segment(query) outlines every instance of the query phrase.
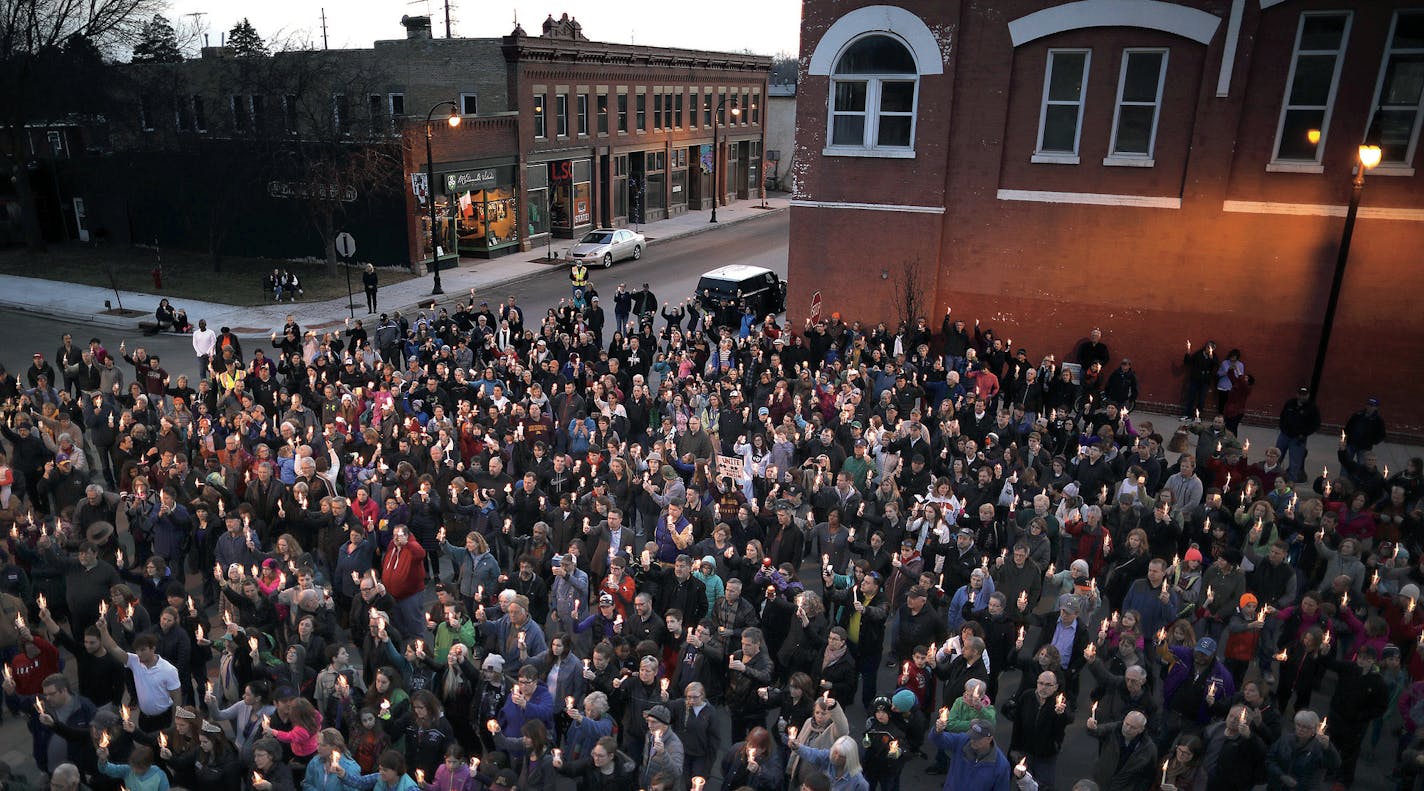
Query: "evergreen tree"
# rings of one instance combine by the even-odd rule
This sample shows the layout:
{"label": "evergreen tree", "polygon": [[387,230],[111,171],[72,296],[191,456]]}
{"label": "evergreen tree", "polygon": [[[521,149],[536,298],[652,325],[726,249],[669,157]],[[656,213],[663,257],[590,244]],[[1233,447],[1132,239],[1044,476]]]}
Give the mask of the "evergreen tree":
{"label": "evergreen tree", "polygon": [[266,44],[247,18],[243,18],[240,22],[234,25],[229,32],[226,43],[236,57],[257,57],[269,55]]}
{"label": "evergreen tree", "polygon": [[174,28],[166,18],[160,14],[155,14],[149,22],[145,23],[141,32],[139,42],[134,46],[132,63],[170,63],[181,62],[183,58]]}

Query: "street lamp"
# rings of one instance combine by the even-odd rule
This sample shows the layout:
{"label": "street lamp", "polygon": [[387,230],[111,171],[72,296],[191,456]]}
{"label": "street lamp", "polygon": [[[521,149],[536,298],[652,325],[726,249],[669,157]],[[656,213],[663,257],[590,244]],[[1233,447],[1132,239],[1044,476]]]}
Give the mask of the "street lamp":
{"label": "street lamp", "polygon": [[432,295],[440,295],[444,293],[441,281],[436,210],[434,192],[436,185],[433,168],[432,121],[435,111],[448,104],[451,109],[447,122],[452,129],[458,127],[461,122],[458,105],[452,99],[440,102],[433,106],[427,115],[425,124],[427,157],[427,198],[430,208],[432,260],[434,275]]}
{"label": "street lamp", "polygon": [[[719,185],[720,167],[720,155],[718,137],[718,131],[723,109],[726,103],[727,95],[723,93],[714,111],[713,126],[714,137],[713,154],[713,203],[710,222],[717,223],[717,206],[721,197]],[[740,108],[734,107],[729,111],[734,118],[740,115]]]}
{"label": "street lamp", "polygon": [[1379,164],[1383,154],[1379,145],[1363,144],[1358,147],[1358,162],[1352,178],[1352,190],[1338,251],[1338,255],[1309,386],[1311,396],[1318,399],[1325,361],[1348,259],[1349,251],[1366,172]]}

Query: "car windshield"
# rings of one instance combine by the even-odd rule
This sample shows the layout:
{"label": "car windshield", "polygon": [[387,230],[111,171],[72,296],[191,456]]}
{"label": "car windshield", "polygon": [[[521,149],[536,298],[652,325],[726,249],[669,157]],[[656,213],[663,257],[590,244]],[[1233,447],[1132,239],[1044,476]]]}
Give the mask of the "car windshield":
{"label": "car windshield", "polygon": [[613,232],[603,231],[594,231],[585,235],[581,241],[582,244],[606,244],[612,241]]}
{"label": "car windshield", "polygon": [[731,295],[736,293],[740,285],[738,282],[705,277],[700,280],[698,287],[698,293],[709,290],[717,294]]}

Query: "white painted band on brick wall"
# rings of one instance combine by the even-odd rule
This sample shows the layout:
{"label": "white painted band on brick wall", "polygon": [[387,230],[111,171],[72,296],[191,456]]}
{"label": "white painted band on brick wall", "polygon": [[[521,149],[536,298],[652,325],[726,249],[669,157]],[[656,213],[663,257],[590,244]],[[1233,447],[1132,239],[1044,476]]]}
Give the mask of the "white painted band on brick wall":
{"label": "white painted band on brick wall", "polygon": [[[1345,217],[1349,208],[1345,205],[1288,203],[1225,200],[1222,207],[1224,212],[1305,216]],[[1358,211],[1358,218],[1418,222],[1424,222],[1424,209],[1411,209],[1392,207],[1361,207]]]}
{"label": "white painted band on brick wall", "polygon": [[1158,30],[1184,37],[1205,45],[1211,41],[1220,25],[1220,18],[1204,11],[1158,0],[1079,0],[1029,14],[1007,23],[1014,47],[1054,34],[1077,29],[1100,27],[1132,27]]}
{"label": "white painted band on brick wall", "polygon": [[856,9],[837,19],[824,33],[812,54],[808,67],[808,75],[829,75],[839,55],[851,41],[868,32],[889,32],[901,38],[913,52],[919,75],[943,74],[944,56],[935,37],[923,20],[911,12],[895,6],[877,5]]}
{"label": "white painted band on brick wall", "polygon": [[917,213],[944,214],[944,207],[913,205],[881,204],[846,202],[804,200],[792,199],[789,204],[793,207],[839,209],[877,211]]}
{"label": "white painted band on brick wall", "polygon": [[1121,194],[1088,193],[1030,190],[1000,189],[997,193],[998,200],[1070,204],[1098,205],[1149,208],[1181,209],[1181,199],[1177,197],[1162,197]]}

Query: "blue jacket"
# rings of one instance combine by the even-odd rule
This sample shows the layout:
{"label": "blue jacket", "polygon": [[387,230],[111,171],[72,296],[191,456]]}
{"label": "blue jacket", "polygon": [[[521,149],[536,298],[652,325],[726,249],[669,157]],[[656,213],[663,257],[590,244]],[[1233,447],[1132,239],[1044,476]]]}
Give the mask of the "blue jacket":
{"label": "blue jacket", "polygon": [[868,782],[862,773],[846,776],[843,771],[839,772],[830,762],[830,750],[798,746],[797,751],[802,760],[811,764],[826,774],[831,780],[831,791],[869,791]]}
{"label": "blue jacket", "polygon": [[1002,750],[995,747],[991,755],[981,760],[976,760],[969,754],[968,743],[970,738],[968,733],[952,733],[940,731],[931,733],[934,744],[951,755],[950,767],[943,786],[944,791],[1009,791],[1011,787],[1011,776],[1010,765]]}
{"label": "blue jacket", "polygon": [[359,791],[421,791],[414,780],[407,775],[402,774],[394,787],[389,786],[381,780],[381,775],[378,771],[372,774],[364,775],[348,772],[344,779],[344,786]]}
{"label": "blue jacket", "polygon": [[[343,778],[329,772],[329,760],[323,759],[319,752],[308,763],[302,784],[302,791],[343,791]],[[342,753],[339,762],[347,776],[357,776],[361,774],[360,765],[347,753]]]}
{"label": "blue jacket", "polygon": [[[960,587],[953,595],[947,614],[948,627],[950,634],[958,634],[963,622],[963,607],[968,600],[969,586],[965,585]],[[990,597],[995,591],[994,580],[986,574],[982,589],[978,592],[972,609],[976,613],[987,609],[987,604]]]}

